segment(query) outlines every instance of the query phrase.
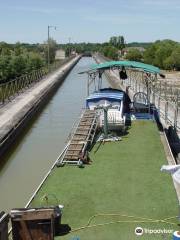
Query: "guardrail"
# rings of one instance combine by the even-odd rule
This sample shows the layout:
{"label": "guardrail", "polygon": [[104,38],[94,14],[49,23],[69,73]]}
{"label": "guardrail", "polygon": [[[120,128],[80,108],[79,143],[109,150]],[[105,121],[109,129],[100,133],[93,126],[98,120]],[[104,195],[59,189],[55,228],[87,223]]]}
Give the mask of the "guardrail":
{"label": "guardrail", "polygon": [[[180,116],[179,95],[179,89],[173,90],[171,86],[168,86],[166,82],[162,83],[160,82],[156,82],[156,85],[152,86],[149,92],[149,94],[150,102],[155,105],[159,113],[161,120],[163,120],[165,125],[170,125],[174,127],[179,131],[180,129]],[[134,79],[130,77],[126,80],[121,83],[127,87],[130,86],[131,90],[135,92],[143,92],[147,94],[147,89],[141,78],[136,78]]]}
{"label": "guardrail", "polygon": [[49,70],[45,67],[38,70],[35,70],[30,73],[26,74],[12,80],[5,83],[0,83],[0,103],[2,106],[5,102],[10,101],[16,96],[20,94],[25,90],[29,88],[34,84],[38,82],[42,79],[48,74],[52,72],[58,68],[66,63],[74,57],[70,57],[58,62],[53,63],[55,64],[50,65]]}
{"label": "guardrail", "polygon": [[[173,126],[179,133],[180,131],[180,90],[171,85],[173,84],[168,84],[166,79],[160,80],[159,78],[158,80],[154,85],[152,84],[150,89],[149,92],[150,102],[155,105],[159,113],[160,117],[163,122],[164,125],[169,126]],[[124,80],[121,80],[121,86],[128,87],[133,91],[133,93],[139,92],[143,92],[147,94],[147,88],[144,83],[143,80],[143,74],[142,72],[138,72],[132,71],[127,70],[128,79]],[[102,62],[106,61],[102,55],[100,54],[99,54],[95,56],[97,58]],[[119,78],[119,76],[118,71],[114,70],[115,75],[116,74],[117,78]]]}

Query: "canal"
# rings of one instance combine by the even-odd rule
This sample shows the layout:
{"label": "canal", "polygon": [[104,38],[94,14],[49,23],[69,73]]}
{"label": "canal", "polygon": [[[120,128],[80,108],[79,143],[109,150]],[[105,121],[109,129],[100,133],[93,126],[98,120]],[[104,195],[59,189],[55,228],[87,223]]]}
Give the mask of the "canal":
{"label": "canal", "polygon": [[[87,77],[84,73],[83,75],[77,73],[89,68],[91,64],[95,63],[93,59],[89,57],[83,57],[72,70],[55,94],[44,108],[28,125],[28,126],[1,160],[0,163],[0,211],[2,210],[9,211],[11,208],[24,207],[35,190],[64,147],[68,136],[72,128],[73,123],[77,120],[84,104],[84,100],[86,96],[86,91]],[[108,86],[106,82],[104,86]]]}

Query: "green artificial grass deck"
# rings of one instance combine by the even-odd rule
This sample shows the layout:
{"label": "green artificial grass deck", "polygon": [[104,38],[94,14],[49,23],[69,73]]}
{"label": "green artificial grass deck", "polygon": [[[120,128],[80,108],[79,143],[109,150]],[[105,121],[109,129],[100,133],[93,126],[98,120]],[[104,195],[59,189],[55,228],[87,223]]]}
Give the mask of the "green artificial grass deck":
{"label": "green artificial grass deck", "polygon": [[[140,222],[138,221],[148,221],[144,219],[140,219],[140,217],[150,219],[163,219],[178,215],[178,203],[171,176],[165,173],[160,172],[161,165],[166,164],[166,159],[164,151],[156,124],[151,121],[135,121],[128,131],[128,134],[122,137],[122,141],[118,142],[101,144],[98,149],[99,142],[94,146],[89,157],[93,160],[91,165],[87,165],[82,169],[77,167],[67,166],[60,168],[55,168],[34,200],[32,205],[37,207],[42,206],[42,197],[46,194],[54,194],[58,200],[58,204],[63,204],[64,206],[62,221],[63,224],[68,224],[73,229],[85,226],[93,215],[100,214],[121,214],[119,215],[108,215],[98,216],[93,219],[90,225],[102,224],[111,222],[111,224],[82,229],[57,238],[58,239],[74,240],[79,238],[79,240],[100,240],[123,239],[128,240],[139,239],[172,239],[172,234],[167,234],[165,238],[160,234],[145,234],[140,237],[136,236],[134,231],[137,226],[150,229],[169,229],[178,230],[177,222],[176,218],[168,220],[175,223],[175,224]],[[132,217],[119,216],[121,215],[136,216]],[[49,204],[54,204],[54,202],[49,202]]]}

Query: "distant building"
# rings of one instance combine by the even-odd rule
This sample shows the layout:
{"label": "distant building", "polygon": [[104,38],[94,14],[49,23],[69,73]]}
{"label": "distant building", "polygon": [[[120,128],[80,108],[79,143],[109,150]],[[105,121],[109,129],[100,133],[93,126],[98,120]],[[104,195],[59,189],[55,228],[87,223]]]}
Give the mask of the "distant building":
{"label": "distant building", "polygon": [[77,54],[75,50],[72,50],[71,53],[71,55],[76,56]]}
{"label": "distant building", "polygon": [[61,49],[57,50],[56,51],[55,58],[56,60],[60,60],[65,59],[66,55],[65,57],[65,50]]}

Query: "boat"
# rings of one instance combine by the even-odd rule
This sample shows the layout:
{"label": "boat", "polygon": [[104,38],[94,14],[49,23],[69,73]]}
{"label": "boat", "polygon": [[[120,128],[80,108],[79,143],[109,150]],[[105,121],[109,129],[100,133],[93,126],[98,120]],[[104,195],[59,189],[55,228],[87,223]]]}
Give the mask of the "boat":
{"label": "boat", "polygon": [[91,110],[96,110],[99,115],[99,123],[100,127],[104,127],[104,112],[106,108],[107,110],[107,115],[108,127],[110,130],[114,130],[125,126],[125,94],[124,92],[117,89],[108,88],[104,88],[103,89],[99,89],[99,90],[94,92],[86,98],[86,108],[90,109]]}
{"label": "boat", "polygon": [[[153,66],[136,62],[124,61],[114,61],[94,65],[89,69],[80,74],[88,74],[87,85],[87,97],[85,101],[85,107],[77,123],[65,148],[58,158],[51,170],[32,198],[29,207],[33,208],[48,207],[63,205],[60,230],[54,232],[58,232],[57,239],[89,240],[92,239],[136,239],[136,237],[141,235],[141,239],[160,239],[164,236],[171,240],[173,232],[179,230],[178,223],[178,197],[176,194],[172,179],[169,175],[161,173],[160,169],[163,164],[167,164],[166,156],[160,135],[156,120],[153,116],[155,112],[154,107],[150,102],[148,94],[150,84],[146,81],[147,93],[135,93],[137,101],[131,102],[127,89],[125,91],[114,88],[106,88],[102,87],[102,74],[113,70],[118,71],[124,68],[128,70],[139,71],[153,75],[155,80],[160,70]],[[92,84],[96,87],[92,90]],[[160,229],[158,233],[154,231]]]}

